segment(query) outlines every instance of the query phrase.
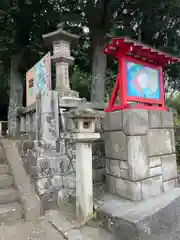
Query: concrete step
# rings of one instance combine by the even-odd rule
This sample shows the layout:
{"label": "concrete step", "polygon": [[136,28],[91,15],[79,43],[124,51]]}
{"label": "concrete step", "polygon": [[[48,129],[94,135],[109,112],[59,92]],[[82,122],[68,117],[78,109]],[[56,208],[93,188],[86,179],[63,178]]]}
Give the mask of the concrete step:
{"label": "concrete step", "polygon": [[0,163],[6,163],[7,161],[6,157],[3,155],[2,156],[0,152]]}
{"label": "concrete step", "polygon": [[0,177],[0,189],[8,188],[12,186],[13,182],[13,177],[11,175],[7,174],[1,174]]}
{"label": "concrete step", "polygon": [[9,165],[4,163],[5,164],[1,163],[0,164],[0,174],[8,174],[10,171]]}
{"label": "concrete step", "polygon": [[20,204],[15,202],[15,203],[4,204],[0,205],[0,223],[16,223],[14,222],[18,221],[22,219],[22,214],[23,212]]}
{"label": "concrete step", "polygon": [[9,203],[19,201],[20,197],[18,192],[15,188],[11,187],[11,188],[0,189],[0,204]]}
{"label": "concrete step", "polygon": [[66,240],[58,231],[42,218],[32,222],[27,221],[29,222],[20,221],[16,223],[11,225],[12,226],[6,225],[2,226],[0,230],[1,234],[1,240],[51,240],[49,239],[56,240]]}
{"label": "concrete step", "polygon": [[6,155],[3,147],[1,143],[0,144],[0,163],[2,163],[7,162]]}

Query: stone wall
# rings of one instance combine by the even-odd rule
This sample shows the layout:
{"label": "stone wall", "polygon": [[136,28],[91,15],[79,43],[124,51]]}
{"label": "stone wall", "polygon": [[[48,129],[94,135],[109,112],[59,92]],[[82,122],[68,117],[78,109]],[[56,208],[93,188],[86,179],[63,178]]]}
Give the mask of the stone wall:
{"label": "stone wall", "polygon": [[[65,112],[61,111],[59,104],[57,107],[57,99],[55,91],[50,91],[39,100],[35,107],[22,109],[20,117],[21,121],[21,132],[27,137],[21,141],[20,148],[21,156],[23,160],[26,171],[27,172],[36,188],[37,193],[41,198],[44,203],[45,210],[49,205],[52,206],[52,202],[57,204],[57,199],[61,198],[66,199],[70,196],[75,196],[76,183],[75,176],[76,172],[75,167],[75,160],[76,156],[75,147],[71,140],[72,136],[71,132],[73,127],[72,124],[68,120],[68,108],[69,104],[66,100],[67,109],[63,108]],[[102,138],[93,144],[93,180],[94,184],[103,182],[105,178],[104,142]],[[102,133],[101,121],[97,120],[96,125],[96,131]],[[32,132],[36,133],[34,138],[30,137]],[[30,117],[35,121],[27,121]],[[27,140],[28,136],[30,140]]]}
{"label": "stone wall", "polygon": [[19,108],[17,112],[16,122],[18,127],[16,131],[16,137],[20,135],[26,135],[24,134],[34,135],[34,139],[35,139],[36,125],[36,105],[34,104],[30,105],[32,106],[27,107]]}
{"label": "stone wall", "polygon": [[177,182],[177,170],[175,150],[175,146],[172,113],[163,111],[151,111],[130,109],[130,110],[119,111],[110,113],[106,113],[104,120],[105,142],[106,170],[106,179],[109,191],[114,194],[133,200],[140,200],[145,199],[151,196],[156,195],[162,192],[168,191],[176,186]]}
{"label": "stone wall", "polygon": [[93,163],[92,161],[93,167],[93,182],[96,183],[101,183],[105,182],[105,154],[104,143],[103,134],[102,119],[98,119],[97,118],[95,128],[96,126],[96,132],[100,133],[101,138],[93,143],[92,156],[93,154]]}

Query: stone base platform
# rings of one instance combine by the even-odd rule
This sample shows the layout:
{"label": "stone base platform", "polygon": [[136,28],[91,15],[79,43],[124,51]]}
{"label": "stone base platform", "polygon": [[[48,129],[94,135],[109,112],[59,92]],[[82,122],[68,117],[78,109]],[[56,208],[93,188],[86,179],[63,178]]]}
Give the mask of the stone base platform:
{"label": "stone base platform", "polygon": [[118,237],[117,239],[126,240],[171,240],[180,239],[180,188],[176,188],[171,191],[166,193],[163,193],[152,198],[138,202],[132,202],[128,200],[122,199],[112,195],[107,197],[106,198],[99,209],[98,218],[102,220],[103,226]]}

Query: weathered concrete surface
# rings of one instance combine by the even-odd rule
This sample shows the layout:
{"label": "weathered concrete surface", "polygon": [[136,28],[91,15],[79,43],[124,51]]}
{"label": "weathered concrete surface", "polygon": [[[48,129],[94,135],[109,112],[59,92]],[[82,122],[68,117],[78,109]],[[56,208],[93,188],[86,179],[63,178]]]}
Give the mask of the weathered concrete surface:
{"label": "weathered concrete surface", "polygon": [[147,178],[148,176],[148,164],[147,145],[147,140],[146,136],[128,136],[127,139],[127,151],[129,167],[129,179],[135,181],[136,181]]}
{"label": "weathered concrete surface", "polygon": [[148,112],[149,111],[145,110],[129,109],[131,110],[126,110],[122,111],[123,115],[123,129],[125,134],[128,135],[132,135],[130,136],[137,135],[144,135],[148,132],[149,128],[148,116]]}
{"label": "weathered concrete surface", "polygon": [[0,206],[0,223],[2,224],[7,223],[5,224],[10,223],[15,223],[17,221],[21,220],[23,215],[23,210],[21,204],[20,204],[17,202],[12,202],[14,203],[10,203],[2,204]]}
{"label": "weathered concrete surface", "polygon": [[150,129],[147,135],[148,145],[148,152],[149,156],[156,156],[160,155],[171,154],[172,152],[172,151],[171,133],[169,129]]}
{"label": "weathered concrete surface", "polygon": [[57,240],[64,240],[65,238],[55,229],[52,226],[47,220],[45,220],[42,218],[35,222],[18,222],[14,225],[9,226],[7,225],[1,225],[0,230],[0,239],[3,240],[31,240],[29,239],[36,240],[50,240],[48,239]]}
{"label": "weathered concrete surface", "polygon": [[0,204],[15,202],[17,201],[18,203],[19,199],[19,194],[17,190],[13,187],[9,187],[11,188],[1,189],[0,192]]}
{"label": "weathered concrete surface", "polygon": [[100,223],[90,220],[86,222],[77,222],[75,214],[75,207],[73,203],[69,203],[71,204],[67,204],[58,210],[52,210],[46,213],[46,219],[59,231],[66,239],[71,240],[117,240],[116,236],[110,233],[109,233],[102,228],[101,229]]}
{"label": "weathered concrete surface", "polygon": [[126,144],[127,146],[126,139],[126,135],[121,131],[119,131],[114,132],[106,132],[105,135],[105,153],[107,158],[112,158],[122,160],[127,160],[127,155]]}
{"label": "weathered concrete surface", "polygon": [[177,170],[176,159],[176,155],[174,154],[170,155],[164,156],[162,158],[162,166],[163,180],[165,181],[170,180],[177,177]]}
{"label": "weathered concrete surface", "polygon": [[103,226],[109,230],[117,236],[118,236],[118,239],[125,240],[157,240],[161,239],[166,240],[170,240],[180,239],[179,231],[180,217],[180,189],[174,189],[171,191],[167,192],[152,198],[147,199],[140,202],[133,202],[115,197],[111,197],[108,201],[108,199],[100,206],[99,215],[100,218],[103,219]]}
{"label": "weathered concrete surface", "polygon": [[20,194],[21,202],[22,202],[25,213],[25,219],[28,220],[33,220],[40,216],[41,212],[41,204],[39,199],[35,192],[35,190],[32,184],[31,183],[29,178],[25,171],[21,158],[19,154],[15,143],[11,140],[5,139],[1,139],[1,141],[4,147],[4,151],[5,151],[7,157],[7,161],[10,165],[15,184]]}
{"label": "weathered concrete surface", "polygon": [[103,127],[104,131],[121,131],[122,129],[122,112],[120,111],[117,111],[109,113],[108,112],[106,113],[104,118],[103,121]]}
{"label": "weathered concrete surface", "polygon": [[149,111],[149,123],[150,129],[157,129],[155,128],[160,129],[161,127],[161,112],[159,111]]}
{"label": "weathered concrete surface", "polygon": [[154,176],[156,177],[149,178],[145,180],[142,181],[142,198],[145,199],[150,197],[156,195],[160,194],[163,190],[162,187],[162,176]]}

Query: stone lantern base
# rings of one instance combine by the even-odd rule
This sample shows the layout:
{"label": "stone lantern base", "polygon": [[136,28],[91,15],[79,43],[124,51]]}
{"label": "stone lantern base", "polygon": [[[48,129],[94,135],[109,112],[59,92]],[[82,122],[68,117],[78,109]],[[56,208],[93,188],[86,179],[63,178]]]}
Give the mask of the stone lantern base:
{"label": "stone lantern base", "polygon": [[79,93],[73,90],[69,89],[70,90],[60,89],[56,89],[56,90],[58,93],[59,98],[66,97],[72,97],[79,98]]}

